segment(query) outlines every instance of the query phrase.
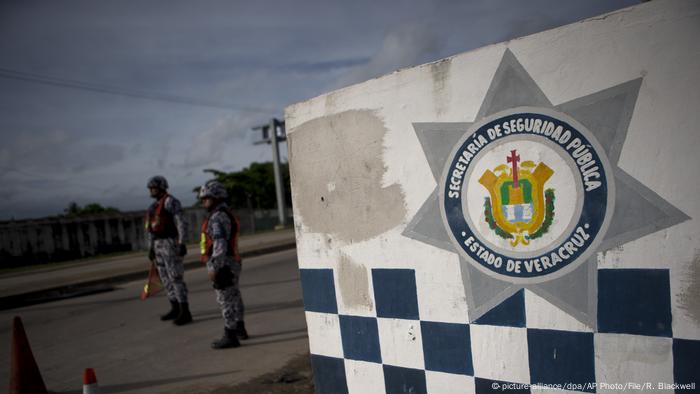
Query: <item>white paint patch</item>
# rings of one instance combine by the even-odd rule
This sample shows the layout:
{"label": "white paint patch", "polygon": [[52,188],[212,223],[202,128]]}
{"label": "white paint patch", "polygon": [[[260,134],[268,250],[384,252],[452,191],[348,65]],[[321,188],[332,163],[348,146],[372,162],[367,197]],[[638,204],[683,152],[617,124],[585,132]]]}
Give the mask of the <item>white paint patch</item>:
{"label": "white paint patch", "polygon": [[672,324],[674,337],[686,339],[700,340],[700,250],[696,250],[696,254],[693,259],[689,261],[685,264],[674,267],[670,272],[672,303],[672,313],[673,317]]}
{"label": "white paint patch", "polygon": [[[288,141],[293,204],[296,214],[311,231],[331,235],[338,240],[348,243],[358,242],[375,237],[402,223],[405,218],[404,194],[399,184],[383,185],[382,180],[386,165],[382,155],[382,142],[387,130],[384,122],[375,111],[361,110],[352,110],[312,120],[296,126]],[[336,184],[332,193],[328,191],[328,183]]]}
{"label": "white paint patch", "polygon": [[364,265],[355,261],[341,252],[340,262],[335,272],[337,277],[336,284],[336,295],[338,300],[339,314],[372,317],[376,316],[374,306],[371,274],[368,268]]}
{"label": "white paint patch", "polygon": [[[673,391],[656,390],[658,382],[673,383],[673,370],[672,339],[655,337],[612,334],[596,334],[594,338],[595,354],[595,369],[597,381],[611,384],[632,382],[637,383],[651,382],[654,386],[654,390],[640,390],[643,391],[668,392],[673,393]],[[619,393],[621,390],[598,388],[597,393]]]}
{"label": "white paint patch", "polygon": [[311,312],[305,312],[309,336],[309,341],[310,353],[320,355],[339,358],[344,358],[340,329],[339,318],[337,314],[331,314]]}
{"label": "white paint patch", "polygon": [[390,319],[386,318],[377,318],[382,360],[384,364],[408,368],[425,369],[424,361],[420,321],[416,320]]}
{"label": "white paint patch", "polygon": [[470,325],[470,334],[474,372],[475,376],[516,383],[530,383],[529,362],[527,348],[527,331],[523,328],[502,327],[492,326]]}
{"label": "white paint patch", "polygon": [[427,392],[431,393],[450,394],[472,394],[476,393],[474,383],[474,377],[470,376],[461,375],[430,371],[426,371],[426,380]]}

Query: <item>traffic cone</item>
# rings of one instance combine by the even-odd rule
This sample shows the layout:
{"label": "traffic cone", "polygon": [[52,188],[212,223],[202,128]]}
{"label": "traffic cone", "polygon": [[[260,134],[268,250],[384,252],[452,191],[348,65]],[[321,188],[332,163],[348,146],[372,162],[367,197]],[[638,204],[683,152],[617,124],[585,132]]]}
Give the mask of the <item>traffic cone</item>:
{"label": "traffic cone", "polygon": [[48,393],[44,383],[30,347],[23,325],[21,318],[18,316],[14,316],[13,321],[11,351],[11,358],[9,394],[42,393]]}
{"label": "traffic cone", "polygon": [[99,394],[99,388],[94,370],[95,369],[89,368],[85,368],[83,376],[83,394]]}
{"label": "traffic cone", "polygon": [[149,272],[147,279],[141,294],[140,299],[143,300],[155,294],[163,289],[163,286],[158,273],[155,263],[152,263]]}

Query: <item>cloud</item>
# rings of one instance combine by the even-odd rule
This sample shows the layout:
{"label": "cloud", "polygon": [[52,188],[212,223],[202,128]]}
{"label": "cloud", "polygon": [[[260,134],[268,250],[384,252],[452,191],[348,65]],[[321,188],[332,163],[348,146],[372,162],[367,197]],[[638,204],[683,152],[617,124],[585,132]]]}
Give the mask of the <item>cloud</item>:
{"label": "cloud", "polygon": [[78,138],[71,138],[67,133],[60,131],[51,131],[47,132],[37,132],[30,134],[19,134],[16,139],[7,141],[7,145],[0,151],[0,166],[26,175],[31,174],[42,176],[59,173],[81,172],[95,170],[111,166],[124,160],[126,156],[126,148],[122,145],[110,143],[86,142]]}
{"label": "cloud", "polygon": [[116,87],[126,91],[142,91],[227,104],[224,109],[101,93],[9,77],[0,78],[0,183],[0,216],[59,212],[70,201],[97,202],[125,209],[148,203],[143,186],[149,175],[162,173],[185,194],[207,179],[201,170],[208,167],[235,171],[255,161],[269,161],[272,157],[269,145],[252,145],[260,136],[249,129],[281,114],[286,106],[347,85],[454,54],[634,4],[633,0],[608,1],[540,0],[525,2],[490,0],[422,0],[329,2],[316,0],[248,2],[205,0],[198,2],[156,0],[149,2],[133,0],[106,3],[87,0],[69,0],[70,7],[53,2],[0,2],[0,68]]}
{"label": "cloud", "polygon": [[[76,148],[81,151],[79,155],[74,156],[75,164],[73,164],[72,169],[75,172],[82,172],[88,170],[93,170],[112,165],[125,159],[125,152],[126,150],[124,146],[113,144],[96,144],[82,148],[78,147]],[[76,149],[71,149],[75,151]]]}
{"label": "cloud", "polygon": [[166,162],[169,156],[170,150],[170,139],[157,139],[154,142],[155,146],[152,150],[155,167],[160,170],[163,170],[166,166]]}
{"label": "cloud", "polygon": [[378,52],[371,57],[369,61],[362,65],[354,68],[337,81],[337,88],[360,82],[382,75],[397,69],[423,63],[437,58],[444,46],[438,34],[430,25],[424,23],[415,25],[405,26],[390,32],[386,35]]}
{"label": "cloud", "polygon": [[307,73],[322,72],[335,71],[333,70],[345,69],[361,65],[364,65],[371,61],[371,57],[357,57],[353,58],[349,58],[312,62],[301,62],[285,64],[279,67],[280,70],[286,70],[303,72]]}
{"label": "cloud", "polygon": [[40,131],[32,133],[21,133],[7,136],[4,140],[3,146],[0,150],[0,165],[6,167],[21,167],[20,163],[29,158],[44,158],[53,154],[52,149],[60,145],[67,143],[70,139],[67,133],[61,130],[50,130],[44,132]]}
{"label": "cloud", "polygon": [[[246,135],[252,135],[251,128],[257,116],[245,115],[237,114],[239,115],[231,115],[220,118],[213,126],[206,130],[193,136],[182,166],[187,169],[199,168],[209,166],[223,161],[225,153],[234,148],[235,142],[242,146],[247,139]],[[244,131],[251,131],[244,134],[241,132],[242,128]]]}

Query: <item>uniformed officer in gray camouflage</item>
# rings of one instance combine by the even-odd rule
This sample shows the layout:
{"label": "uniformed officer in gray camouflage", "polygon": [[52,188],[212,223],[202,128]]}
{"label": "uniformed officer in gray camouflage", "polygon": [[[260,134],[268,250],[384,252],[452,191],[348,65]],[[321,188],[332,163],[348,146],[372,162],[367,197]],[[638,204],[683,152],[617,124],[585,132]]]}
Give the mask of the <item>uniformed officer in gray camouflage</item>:
{"label": "uniformed officer in gray camouflage", "polygon": [[183,325],[192,321],[188,303],[188,290],[184,278],[184,271],[183,258],[187,252],[185,244],[186,225],[180,201],[166,192],[169,184],[163,176],[154,176],[148,182],[147,186],[151,196],[155,200],[148,208],[145,225],[148,243],[150,246],[149,257],[155,264],[171,305],[170,311],[160,317],[162,321],[173,320],[174,325]]}
{"label": "uniformed officer in gray camouflage", "polygon": [[239,222],[225,202],[227,195],[226,188],[219,182],[214,180],[208,182],[200,188],[199,197],[209,214],[202,224],[201,229],[201,260],[206,263],[209,278],[212,282],[223,316],[225,328],[223,337],[211,344],[212,348],[219,349],[240,346],[238,338],[244,339],[248,338],[243,319],[244,311],[244,306],[239,287],[239,280],[241,272],[241,261],[238,251]]}

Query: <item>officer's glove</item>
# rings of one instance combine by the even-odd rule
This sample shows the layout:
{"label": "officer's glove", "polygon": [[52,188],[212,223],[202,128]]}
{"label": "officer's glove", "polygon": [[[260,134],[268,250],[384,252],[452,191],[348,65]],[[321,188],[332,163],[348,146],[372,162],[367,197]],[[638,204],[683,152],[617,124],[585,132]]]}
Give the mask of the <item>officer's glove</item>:
{"label": "officer's glove", "polygon": [[156,257],[155,252],[153,248],[150,248],[148,255],[149,260],[153,262],[155,261]]}
{"label": "officer's glove", "polygon": [[181,243],[178,245],[177,255],[180,257],[184,257],[187,253],[187,249],[185,244]]}
{"label": "officer's glove", "polygon": [[233,280],[234,276],[231,270],[228,266],[224,266],[216,271],[215,276],[213,284],[213,288],[218,290],[222,290],[227,288],[233,286]]}

